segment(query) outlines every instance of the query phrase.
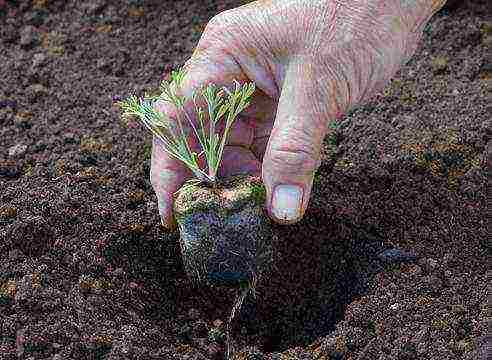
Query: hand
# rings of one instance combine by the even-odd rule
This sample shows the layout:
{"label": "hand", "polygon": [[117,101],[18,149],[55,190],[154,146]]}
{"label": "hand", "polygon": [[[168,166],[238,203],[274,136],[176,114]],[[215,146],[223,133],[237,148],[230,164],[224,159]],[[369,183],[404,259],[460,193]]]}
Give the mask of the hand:
{"label": "hand", "polygon": [[[257,87],[249,106],[238,117],[231,130],[219,173],[220,177],[246,172],[262,176],[267,192],[266,208],[274,221],[286,224],[297,222],[302,218],[309,201],[314,172],[320,164],[320,153],[323,139],[327,134],[329,120],[340,118],[349,108],[366,100],[385,85],[415,49],[426,21],[443,4],[443,0],[428,1],[364,0],[331,1],[327,0],[260,0],[216,15],[208,24],[192,56],[185,64],[186,74],[178,94],[191,98],[193,90],[211,83],[233,89],[233,78],[241,84],[254,81]],[[167,155],[154,137],[151,168],[151,183],[156,193],[163,225],[175,228],[172,211],[172,195],[192,175],[183,165]],[[176,109],[166,103],[158,103],[157,108],[172,118],[176,116]],[[196,118],[193,101],[185,103],[185,110]],[[196,103],[206,111],[206,103],[200,95]],[[189,134],[190,141],[197,150],[197,141]]]}

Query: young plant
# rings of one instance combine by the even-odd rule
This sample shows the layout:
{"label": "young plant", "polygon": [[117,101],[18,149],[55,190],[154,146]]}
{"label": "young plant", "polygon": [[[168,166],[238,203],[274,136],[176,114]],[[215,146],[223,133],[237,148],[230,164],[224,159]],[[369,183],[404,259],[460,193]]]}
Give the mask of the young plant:
{"label": "young plant", "polygon": [[[204,123],[203,110],[197,106],[196,99],[197,91],[193,89],[192,96],[198,120],[196,125],[184,108],[185,97],[176,95],[176,90],[180,87],[185,74],[184,68],[171,73],[171,83],[164,79],[160,85],[161,95],[146,95],[139,98],[133,95],[126,99],[116,103],[122,111],[122,117],[134,116],[162,142],[164,151],[174,158],[180,161],[192,171],[196,182],[202,182],[216,187],[217,174],[222,158],[224,148],[231,127],[238,114],[246,108],[250,103],[251,96],[255,89],[255,83],[250,83],[242,86],[235,80],[235,91],[230,91],[225,87],[217,91],[215,84],[209,84],[205,91],[200,92],[207,102],[209,118],[208,132]],[[184,118],[179,114],[173,122],[163,113],[155,109],[154,105],[158,101],[164,101],[172,104],[184,114]],[[199,142],[201,149],[199,153],[193,152],[188,143],[184,125],[185,118]],[[222,135],[216,133],[217,125],[223,116],[225,116],[225,126]],[[200,168],[198,161],[200,157],[204,157],[207,169]],[[225,91],[228,95],[226,100],[222,99]]]}

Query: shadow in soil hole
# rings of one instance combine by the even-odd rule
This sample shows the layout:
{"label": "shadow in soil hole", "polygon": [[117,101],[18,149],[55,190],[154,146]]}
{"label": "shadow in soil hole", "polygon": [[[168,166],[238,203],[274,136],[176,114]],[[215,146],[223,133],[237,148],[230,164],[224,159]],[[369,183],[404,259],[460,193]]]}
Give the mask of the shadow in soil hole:
{"label": "shadow in soil hole", "polygon": [[[273,246],[279,253],[281,260],[274,271],[260,282],[256,288],[257,299],[248,296],[232,324],[232,338],[240,343],[253,339],[263,352],[278,352],[297,346],[305,346],[333,331],[336,323],[340,320],[347,305],[357,297],[366,292],[373,276],[384,268],[378,255],[387,248],[377,230],[371,226],[359,227],[340,218],[333,220],[321,210],[311,210],[300,223],[289,227],[275,226],[279,241]],[[142,241],[129,239],[114,242],[105,255],[114,265],[126,268],[130,276],[143,282],[154,296],[147,296],[143,315],[156,321],[174,318],[192,308],[199,309],[208,322],[218,318],[225,321],[230,314],[235,293],[232,289],[196,289],[185,277],[180,257],[178,239],[173,236],[156,244],[147,244]],[[183,281],[176,287],[177,278]]]}
{"label": "shadow in soil hole", "polygon": [[[308,214],[300,224],[289,227],[279,227],[275,229],[279,235],[279,240],[275,247],[281,256],[281,261],[276,270],[257,287],[257,301],[249,294],[232,326],[234,339],[239,337],[240,329],[245,329],[247,334],[259,340],[255,343],[265,352],[279,352],[293,347],[309,345],[321,336],[325,336],[334,330],[336,322],[340,320],[347,305],[357,297],[366,292],[372,277],[384,267],[378,256],[385,249],[382,238],[374,228],[361,228],[340,219],[336,220],[337,224],[328,224],[326,219]],[[324,225],[315,224],[321,220]]]}
{"label": "shadow in soil hole", "polygon": [[[250,295],[245,301],[232,326],[232,336],[235,341],[241,342],[250,339],[265,352],[275,352],[298,346],[305,346],[311,344],[318,338],[329,334],[343,315],[345,307],[355,298],[366,292],[371,279],[383,266],[378,256],[384,249],[383,239],[374,228],[357,226],[339,218],[333,223],[319,211],[311,211],[300,224],[287,227],[279,226],[274,229],[279,238],[274,245],[280,259],[275,270],[261,281],[256,288],[257,296],[256,300]],[[206,298],[217,307],[218,303],[225,304],[228,300],[216,302],[217,297],[225,295],[208,290]],[[232,308],[228,305],[227,312]]]}

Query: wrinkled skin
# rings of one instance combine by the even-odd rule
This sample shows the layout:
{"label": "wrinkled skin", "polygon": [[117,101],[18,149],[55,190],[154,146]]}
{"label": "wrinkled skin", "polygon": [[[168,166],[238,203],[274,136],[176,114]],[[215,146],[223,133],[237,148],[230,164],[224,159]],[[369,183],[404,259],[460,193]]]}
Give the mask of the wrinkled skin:
{"label": "wrinkled skin", "polygon": [[[257,85],[250,106],[243,111],[232,128],[218,175],[222,177],[244,172],[262,176],[267,192],[267,208],[271,218],[279,223],[288,224],[300,221],[308,204],[314,173],[320,163],[321,143],[329,130],[327,126],[330,120],[339,118],[352,107],[362,103],[383,87],[415,50],[427,20],[445,4],[444,0],[260,0],[218,14],[210,20],[192,56],[185,64],[186,74],[179,94],[190,97],[194,89],[212,83],[234,89],[232,80],[236,79],[242,84],[253,81]],[[158,140],[154,138],[151,168],[151,183],[156,193],[163,225],[170,228],[176,227],[172,212],[172,194],[191,176],[191,172],[163,151]],[[287,217],[272,208],[272,194],[278,184],[297,185],[302,189],[299,209],[294,216]],[[177,115],[176,109],[167,103],[158,103],[157,108],[173,118]],[[192,100],[186,103],[185,108],[190,117],[196,118]],[[198,96],[198,105],[203,108],[207,120],[206,101]],[[195,137],[190,135],[189,140],[195,150],[199,150]]]}

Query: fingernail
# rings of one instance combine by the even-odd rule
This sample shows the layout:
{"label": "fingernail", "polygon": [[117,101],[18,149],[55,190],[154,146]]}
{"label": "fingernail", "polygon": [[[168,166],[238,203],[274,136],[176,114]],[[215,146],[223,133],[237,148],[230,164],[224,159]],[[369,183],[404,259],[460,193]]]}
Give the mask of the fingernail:
{"label": "fingernail", "polygon": [[272,212],[275,217],[280,220],[288,220],[286,221],[294,220],[299,217],[300,213],[302,194],[302,190],[299,186],[291,185],[278,185],[275,189],[272,200]]}

